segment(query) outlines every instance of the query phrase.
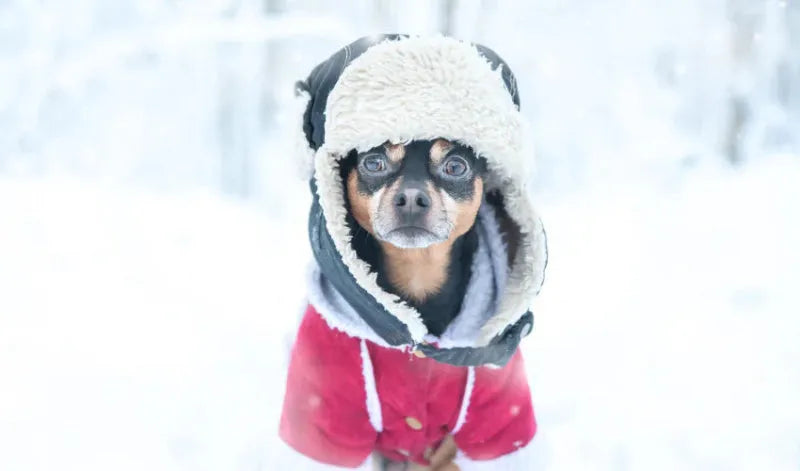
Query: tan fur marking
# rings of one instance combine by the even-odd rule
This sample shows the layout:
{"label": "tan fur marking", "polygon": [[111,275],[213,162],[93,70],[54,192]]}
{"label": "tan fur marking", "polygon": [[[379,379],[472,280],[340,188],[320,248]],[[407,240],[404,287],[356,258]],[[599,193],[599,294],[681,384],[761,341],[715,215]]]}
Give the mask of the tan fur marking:
{"label": "tan fur marking", "polygon": [[435,164],[439,164],[449,151],[452,149],[453,145],[452,143],[444,139],[437,139],[433,144],[430,149],[430,158],[431,162]]}
{"label": "tan fur marking", "polygon": [[[387,274],[391,283],[397,290],[415,301],[423,301],[429,296],[437,293],[446,280],[450,251],[455,240],[466,233],[474,223],[482,200],[483,190],[483,183],[480,178],[476,178],[474,184],[474,196],[471,200],[457,202],[448,196],[443,196],[444,190],[436,192],[432,184],[428,181],[428,190],[435,205],[438,199],[440,204],[444,204],[446,211],[455,212],[453,216],[454,227],[446,241],[425,248],[415,249],[401,249],[387,242],[380,241],[387,269]],[[455,204],[448,205],[444,202],[448,199]]]}
{"label": "tan fur marking", "polygon": [[347,193],[352,213],[359,225],[370,233],[374,235],[370,211],[370,197],[358,191],[358,182],[357,169],[350,170],[347,180]]}
{"label": "tan fur marking", "polygon": [[405,146],[402,144],[385,144],[386,154],[390,161],[395,164],[401,162],[405,155]]}
{"label": "tan fur marking", "polygon": [[483,182],[481,178],[475,178],[473,185],[473,199],[457,202],[456,205],[455,226],[451,234],[451,239],[454,239],[464,234],[471,228],[474,223],[483,198]]}
{"label": "tan fur marking", "polygon": [[452,244],[447,241],[424,248],[418,249],[401,249],[387,242],[380,241],[387,269],[387,274],[392,285],[401,293],[415,300],[420,301],[437,292],[443,284],[446,278],[446,271],[450,249]]}

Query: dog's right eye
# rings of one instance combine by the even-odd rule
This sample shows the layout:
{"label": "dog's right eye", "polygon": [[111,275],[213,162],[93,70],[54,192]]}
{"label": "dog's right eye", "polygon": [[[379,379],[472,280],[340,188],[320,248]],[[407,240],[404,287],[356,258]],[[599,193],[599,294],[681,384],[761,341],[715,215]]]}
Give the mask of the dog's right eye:
{"label": "dog's right eye", "polygon": [[365,157],[362,162],[362,166],[365,171],[369,173],[380,173],[386,171],[387,165],[385,159],[382,155],[372,154]]}

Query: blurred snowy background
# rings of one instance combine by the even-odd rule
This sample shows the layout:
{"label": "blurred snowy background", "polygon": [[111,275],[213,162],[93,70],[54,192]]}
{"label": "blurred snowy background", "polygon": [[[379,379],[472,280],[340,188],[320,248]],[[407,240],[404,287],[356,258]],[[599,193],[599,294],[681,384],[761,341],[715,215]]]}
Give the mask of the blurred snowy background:
{"label": "blurred snowy background", "polygon": [[382,32],[445,33],[487,44],[502,55],[516,73],[537,156],[532,188],[549,233],[551,256],[547,282],[535,307],[536,327],[524,346],[540,424],[534,469],[696,470],[800,470],[800,2],[793,0],[367,1],[275,0],[0,0],[0,470],[272,470],[279,459],[276,432],[288,346],[303,303],[305,267],[309,257],[304,226],[309,197],[291,151],[295,123],[289,109],[293,82],[341,46],[362,35]]}

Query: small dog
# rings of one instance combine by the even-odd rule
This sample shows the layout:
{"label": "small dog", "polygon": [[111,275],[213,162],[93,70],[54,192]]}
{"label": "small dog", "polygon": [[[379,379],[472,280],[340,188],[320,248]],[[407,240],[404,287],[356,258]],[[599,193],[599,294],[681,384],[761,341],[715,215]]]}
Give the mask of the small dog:
{"label": "small dog", "polygon": [[489,48],[449,38],[388,35],[358,39],[333,54],[296,85],[299,115],[298,152],[314,166],[310,182],[313,197],[309,214],[309,240],[314,258],[308,278],[308,303],[292,348],[279,434],[295,453],[286,453],[294,462],[280,469],[325,469],[329,465],[354,469],[462,471],[490,469],[527,469],[537,426],[519,342],[532,330],[531,302],[542,285],[547,257],[545,232],[525,190],[523,131],[516,80],[505,62]]}
{"label": "small dog", "polygon": [[358,154],[352,152],[342,166],[347,189],[348,208],[357,225],[369,234],[360,239],[356,233],[354,246],[362,258],[368,261],[377,273],[379,286],[396,294],[418,310],[429,332],[439,337],[459,312],[470,276],[472,257],[477,245],[476,234],[472,231],[483,196],[483,177],[486,170],[486,160],[477,158],[471,148],[443,139],[414,141],[407,144],[383,145]]}
{"label": "small dog", "polygon": [[[413,141],[407,144],[385,144],[361,153],[352,152],[342,166],[342,178],[346,185],[348,209],[352,218],[367,235],[354,237],[354,246],[362,258],[369,262],[376,272],[379,285],[385,290],[396,294],[419,311],[428,331],[439,337],[458,313],[470,278],[473,255],[477,247],[477,237],[473,229],[483,197],[483,179],[486,168],[486,160],[477,158],[471,148],[443,139]],[[455,444],[451,439],[444,441],[435,454],[442,458],[433,462],[430,468],[415,467],[411,469],[446,469],[455,453]],[[386,469],[404,469],[400,463],[386,463]]]}

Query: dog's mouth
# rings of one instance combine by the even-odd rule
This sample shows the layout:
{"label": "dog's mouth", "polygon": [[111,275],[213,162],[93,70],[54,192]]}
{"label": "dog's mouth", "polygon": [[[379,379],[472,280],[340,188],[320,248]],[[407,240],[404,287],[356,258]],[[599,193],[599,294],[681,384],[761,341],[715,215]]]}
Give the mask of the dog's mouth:
{"label": "dog's mouth", "polygon": [[446,239],[423,227],[417,226],[401,226],[393,229],[380,236],[381,239],[392,244],[399,248],[407,249],[410,248],[424,248],[436,243],[442,242]]}

